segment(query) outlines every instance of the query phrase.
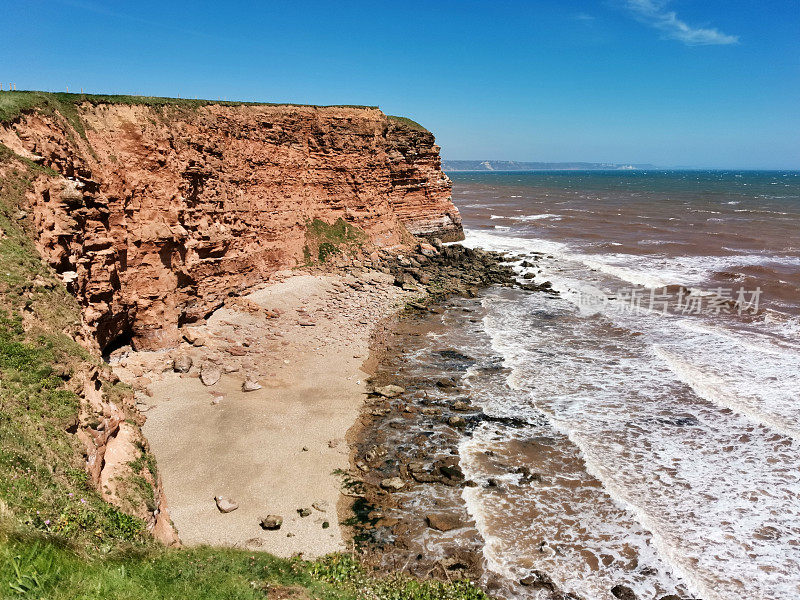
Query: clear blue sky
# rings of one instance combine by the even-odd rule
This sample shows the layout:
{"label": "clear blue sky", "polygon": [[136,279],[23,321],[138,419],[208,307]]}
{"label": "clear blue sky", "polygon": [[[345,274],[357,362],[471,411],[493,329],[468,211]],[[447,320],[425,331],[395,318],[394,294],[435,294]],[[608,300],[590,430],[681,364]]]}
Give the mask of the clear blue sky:
{"label": "clear blue sky", "polygon": [[0,39],[0,82],[16,82],[18,88],[136,94],[324,104],[367,104],[416,119],[435,133],[446,158],[551,161],[602,161],[747,168],[800,168],[800,2],[793,0],[742,1],[676,0],[409,1],[184,2],[72,0],[3,0]]}

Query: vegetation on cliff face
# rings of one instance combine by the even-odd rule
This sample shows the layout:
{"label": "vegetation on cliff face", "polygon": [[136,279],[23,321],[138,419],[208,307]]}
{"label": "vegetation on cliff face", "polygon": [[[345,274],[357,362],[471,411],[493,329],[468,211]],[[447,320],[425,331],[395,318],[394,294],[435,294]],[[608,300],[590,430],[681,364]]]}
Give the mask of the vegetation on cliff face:
{"label": "vegetation on cliff face", "polygon": [[[101,369],[103,365],[76,341],[80,325],[79,306],[52,270],[41,260],[31,240],[24,198],[34,179],[58,174],[19,157],[0,144],[0,598],[76,599],[196,599],[310,598],[395,600],[484,599],[484,594],[467,582],[422,582],[402,576],[375,578],[351,555],[335,555],[317,561],[283,560],[264,553],[215,548],[167,549],[156,544],[147,534],[145,522],[103,501],[86,472],[84,450],[75,435],[81,403],[80,374]],[[316,238],[343,244],[358,243],[360,233],[337,225],[310,224]],[[144,451],[130,466],[135,473],[155,475],[156,465]],[[107,381],[102,393],[112,397],[128,391]],[[2,105],[1,121],[13,113],[13,106]],[[34,105],[23,102],[16,105],[19,111]]]}
{"label": "vegetation on cliff face", "polygon": [[306,227],[306,244],[304,248],[305,262],[309,264],[317,260],[324,263],[330,256],[343,252],[352,253],[367,241],[368,237],[361,229],[351,224],[347,223],[340,217],[334,224],[329,224],[319,219],[315,219],[309,222]]}

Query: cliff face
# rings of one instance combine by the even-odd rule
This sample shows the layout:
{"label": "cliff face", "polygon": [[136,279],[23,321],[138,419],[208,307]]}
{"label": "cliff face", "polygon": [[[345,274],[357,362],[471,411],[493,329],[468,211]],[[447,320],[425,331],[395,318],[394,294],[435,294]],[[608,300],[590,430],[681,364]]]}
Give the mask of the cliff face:
{"label": "cliff face", "polygon": [[440,147],[434,144],[432,133],[409,128],[395,121],[390,123],[387,138],[389,145],[388,155],[391,178],[390,205],[399,219],[414,236],[438,237],[443,241],[459,241],[464,239],[460,216],[451,201],[451,181],[441,170]]}
{"label": "cliff face", "polygon": [[438,236],[446,241],[463,239],[459,216],[450,199],[450,182],[440,169],[439,149],[432,135],[369,108],[278,106],[206,106],[197,108],[87,103],[78,106],[78,117],[69,119],[56,112],[35,111],[0,129],[0,143],[56,171],[61,177],[39,179],[29,200],[41,254],[62,276],[83,305],[85,322],[102,349],[129,338],[138,349],[168,348],[178,342],[178,326],[201,318],[220,305],[227,295],[251,286],[275,271],[303,263],[307,224],[316,218],[331,224],[340,218],[365,232],[370,247],[399,245],[406,230],[416,235]]}

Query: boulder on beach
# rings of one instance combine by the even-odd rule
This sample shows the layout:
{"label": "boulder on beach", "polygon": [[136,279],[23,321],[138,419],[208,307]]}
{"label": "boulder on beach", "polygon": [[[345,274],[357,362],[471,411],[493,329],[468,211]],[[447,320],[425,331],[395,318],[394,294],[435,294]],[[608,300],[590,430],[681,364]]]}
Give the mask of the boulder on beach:
{"label": "boulder on beach", "polygon": [[[399,273],[395,276],[394,283],[397,287],[401,287],[402,289],[412,291],[416,290],[416,280],[413,274],[407,271],[404,271]],[[409,265],[410,268],[410,262]]]}
{"label": "boulder on beach", "polygon": [[182,338],[190,344],[194,344],[200,337],[195,328],[191,327],[187,327],[182,330]]}
{"label": "boulder on beach", "polygon": [[419,249],[419,253],[426,257],[430,257],[435,256],[439,254],[438,250],[431,244],[430,244],[424,242],[419,244],[418,249]]}
{"label": "boulder on beach", "polygon": [[278,515],[266,515],[260,522],[261,527],[266,530],[278,530],[282,525],[283,521],[283,517]]}
{"label": "boulder on beach", "polygon": [[426,516],[426,523],[432,528],[444,532],[463,527],[463,523],[461,522],[460,518],[455,515],[444,513],[431,513]]}
{"label": "boulder on beach", "polygon": [[629,587],[624,585],[619,584],[612,587],[611,592],[614,597],[620,600],[637,600],[637,597],[633,590]]}
{"label": "boulder on beach", "polygon": [[206,386],[212,386],[218,382],[222,373],[221,369],[215,365],[205,364],[201,369],[200,378],[202,383]]}
{"label": "boulder on beach", "polygon": [[448,424],[454,427],[461,428],[466,426],[466,421],[463,417],[455,415],[457,416],[452,416],[448,418]]}
{"label": "boulder on beach", "polygon": [[404,481],[399,477],[394,477],[383,479],[380,483],[380,487],[385,490],[390,491],[397,491],[402,490],[405,486]]}
{"label": "boulder on beach", "polygon": [[405,389],[399,386],[390,384],[385,386],[379,387],[374,389],[374,392],[379,395],[384,397],[391,398],[396,397],[405,392]]}
{"label": "boulder on beach", "polygon": [[520,580],[520,584],[524,586],[536,589],[546,589],[551,591],[555,591],[556,587],[550,576],[543,572],[542,571],[534,570],[527,576]]}
{"label": "boulder on beach", "polygon": [[441,475],[433,473],[427,469],[423,463],[419,462],[412,462],[407,465],[408,472],[414,480],[420,483],[429,483],[441,481],[442,477]]}
{"label": "boulder on beach", "polygon": [[179,373],[188,373],[191,368],[193,363],[192,359],[189,355],[185,354],[179,354],[173,361],[173,368],[174,372]]}
{"label": "boulder on beach", "polygon": [[262,386],[256,381],[248,379],[243,382],[242,387],[242,391],[246,392],[250,392],[262,389]]}
{"label": "boulder on beach", "polygon": [[383,458],[387,455],[387,451],[385,447],[377,445],[374,445],[365,452],[364,458],[368,464],[374,467],[379,466]]}
{"label": "boulder on beach", "polygon": [[437,464],[438,469],[441,474],[446,478],[455,481],[463,481],[465,477],[463,472],[459,465],[449,464]]}
{"label": "boulder on beach", "polygon": [[229,498],[221,496],[216,496],[215,499],[216,505],[218,509],[221,513],[226,514],[238,509],[239,505],[234,501]]}

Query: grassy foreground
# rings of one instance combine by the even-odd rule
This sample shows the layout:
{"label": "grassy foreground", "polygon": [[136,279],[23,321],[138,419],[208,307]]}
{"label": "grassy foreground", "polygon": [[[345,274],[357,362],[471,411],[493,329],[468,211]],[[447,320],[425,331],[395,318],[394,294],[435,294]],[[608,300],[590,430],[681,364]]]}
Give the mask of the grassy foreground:
{"label": "grassy foreground", "polygon": [[[143,521],[105,502],[91,484],[85,469],[85,455],[75,435],[81,401],[80,374],[104,366],[75,340],[80,326],[80,307],[35,249],[24,195],[37,178],[57,177],[57,173],[17,156],[0,143],[0,597],[65,600],[90,599],[274,599],[483,600],[486,595],[467,582],[418,581],[404,576],[377,577],[350,555],[336,555],[315,561],[280,559],[265,553],[220,548],[164,549],[149,537]],[[112,396],[129,392],[119,384],[106,383],[103,392]],[[155,464],[143,459],[141,468],[155,468]]]}
{"label": "grassy foreground", "polygon": [[206,547],[182,550],[117,551],[100,558],[87,558],[51,540],[32,537],[8,537],[0,542],[0,597],[63,600],[139,600],[196,599],[200,600],[299,599],[313,598],[339,600],[480,600],[486,597],[468,582],[419,581],[401,576],[374,578],[349,554],[333,555],[313,562],[280,559],[268,554]]}

